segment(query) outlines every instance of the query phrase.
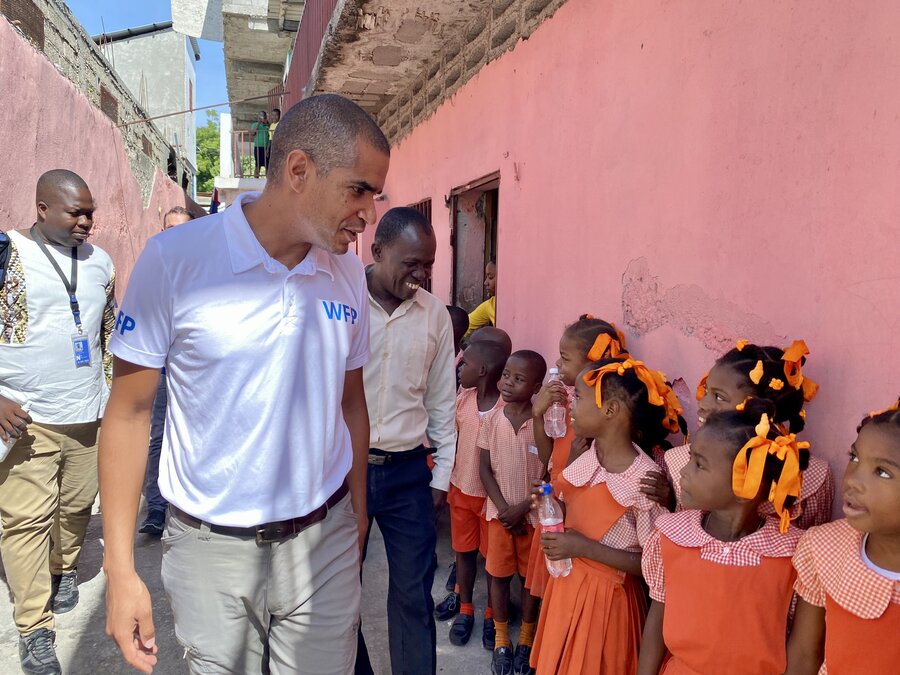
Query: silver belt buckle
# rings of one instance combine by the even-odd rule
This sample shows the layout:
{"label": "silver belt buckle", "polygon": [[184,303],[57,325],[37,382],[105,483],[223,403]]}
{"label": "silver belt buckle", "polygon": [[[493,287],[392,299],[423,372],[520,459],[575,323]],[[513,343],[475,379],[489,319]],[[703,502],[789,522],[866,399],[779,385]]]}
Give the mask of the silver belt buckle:
{"label": "silver belt buckle", "polygon": [[382,465],[386,464],[387,456],[385,455],[368,454],[368,463],[374,465]]}

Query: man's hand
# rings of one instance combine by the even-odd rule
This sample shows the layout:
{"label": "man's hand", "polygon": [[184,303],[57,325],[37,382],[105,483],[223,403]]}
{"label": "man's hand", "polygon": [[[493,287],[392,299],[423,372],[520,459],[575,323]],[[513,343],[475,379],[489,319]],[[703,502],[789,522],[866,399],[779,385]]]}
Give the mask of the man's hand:
{"label": "man's hand", "polygon": [[547,411],[553,403],[559,403],[566,406],[568,402],[568,395],[565,387],[560,381],[553,381],[543,385],[534,401],[532,411],[534,417],[542,417]]}
{"label": "man's hand", "polygon": [[13,401],[4,397],[0,397],[0,437],[5,443],[9,440],[18,438],[25,432],[27,425],[31,423],[32,419],[28,413],[22,409],[20,405]]}
{"label": "man's hand", "polygon": [[435,518],[437,518],[439,514],[447,504],[447,492],[436,488],[432,488],[432,495]]}
{"label": "man's hand", "polygon": [[124,574],[111,576],[107,573],[107,591],[106,598],[107,614],[106,633],[114,639],[127,663],[141,672],[152,673],[153,667],[157,662],[157,647],[155,641],[155,628],[153,623],[151,598],[145,585],[135,571],[131,571]]}
{"label": "man's hand", "polygon": [[591,542],[585,536],[574,530],[568,530],[564,532],[552,533],[543,533],[541,536],[541,546],[547,558],[553,561],[576,557],[583,557],[581,553],[584,543]]}

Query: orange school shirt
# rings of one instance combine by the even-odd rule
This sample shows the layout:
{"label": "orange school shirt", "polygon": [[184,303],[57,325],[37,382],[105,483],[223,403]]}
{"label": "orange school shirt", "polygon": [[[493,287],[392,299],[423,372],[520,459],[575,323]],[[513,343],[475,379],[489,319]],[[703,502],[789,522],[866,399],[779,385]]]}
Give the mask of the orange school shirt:
{"label": "orange school shirt", "polygon": [[726,673],[730,675],[782,675],[786,665],[786,638],[795,574],[790,560],[802,532],[792,526],[786,534],[780,534],[777,519],[767,519],[759,530],[737,541],[722,542],[709,535],[702,527],[704,512],[690,510],[662,516],[657,522],[657,529],[643,548],[642,567],[652,600],[665,604],[663,637],[671,656],[661,672],[670,675]]}
{"label": "orange school shirt", "polygon": [[[491,466],[504,499],[512,506],[529,498],[531,481],[541,479],[545,468],[540,460],[534,438],[533,421],[529,417],[516,433],[502,406],[493,410],[485,415],[477,439],[477,447],[486,449],[490,452]],[[496,506],[489,497],[486,501],[486,519],[490,521],[498,517],[498,511]],[[538,523],[536,511],[531,510],[526,519],[534,528]]]}
{"label": "orange school shirt", "polygon": [[825,608],[825,660],[818,674],[839,675],[861,673],[868,675],[892,675],[900,669],[900,576],[884,570],[878,571],[869,567],[864,560],[865,535],[852,528],[846,520],[842,519],[810,530],[803,535],[792,560],[797,572],[795,589],[800,597],[811,605]]}
{"label": "orange school shirt", "polygon": [[[450,480],[463,494],[476,497],[486,497],[479,473],[480,458],[477,441],[483,418],[491,411],[481,413],[478,408],[476,388],[460,389],[457,395],[456,407],[457,447],[454,465]],[[504,407],[502,398],[498,398],[493,410]]]}

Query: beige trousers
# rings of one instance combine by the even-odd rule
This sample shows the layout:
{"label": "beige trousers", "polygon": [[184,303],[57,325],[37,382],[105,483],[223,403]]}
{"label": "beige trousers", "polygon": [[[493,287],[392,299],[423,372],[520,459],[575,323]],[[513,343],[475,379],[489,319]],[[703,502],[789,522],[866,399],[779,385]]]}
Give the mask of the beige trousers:
{"label": "beige trousers", "polygon": [[49,425],[31,424],[0,465],[0,520],[2,524],[0,551],[9,586],[14,598],[14,615],[17,628],[21,634],[28,634],[42,627],[52,628],[53,618],[51,607],[51,575],[75,570],[98,489],[97,462],[97,442],[99,422],[68,425]]}
{"label": "beige trousers", "polygon": [[183,647],[191,673],[298,675],[348,675],[354,671],[361,588],[357,521],[348,495],[319,523],[278,543],[258,544],[255,539],[213,533],[205,523],[199,530],[181,521],[170,509],[163,535],[162,580],[173,611],[176,637]]}

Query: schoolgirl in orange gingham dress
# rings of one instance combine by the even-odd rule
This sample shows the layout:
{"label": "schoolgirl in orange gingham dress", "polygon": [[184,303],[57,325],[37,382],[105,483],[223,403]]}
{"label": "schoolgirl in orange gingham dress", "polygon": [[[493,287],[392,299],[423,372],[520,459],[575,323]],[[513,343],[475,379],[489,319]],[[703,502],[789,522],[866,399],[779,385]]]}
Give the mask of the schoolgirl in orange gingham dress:
{"label": "schoolgirl in orange gingham dress", "polygon": [[800,598],[789,646],[789,673],[851,674],[892,675],[900,671],[900,411],[896,403],[891,407],[864,420],[852,449],[842,488],[844,519],[811,529],[802,538],[794,557],[797,579],[795,588]]}
{"label": "schoolgirl in orange gingham dress", "polygon": [[[749,398],[741,411],[712,413],[694,439],[690,462],[681,475],[685,510],[660,517],[656,531],[645,546],[642,565],[652,602],[645,626],[638,673],[642,675],[782,675],[788,662],[785,643],[795,575],[790,561],[802,531],[790,525],[789,508],[800,492],[801,473],[808,456],[806,446],[768,422],[775,409],[770,401]],[[778,518],[760,516],[760,504],[771,497]]]}
{"label": "schoolgirl in orange gingham dress", "polygon": [[[552,402],[564,403],[570,411],[571,403],[567,389],[574,387],[578,374],[595,361],[625,353],[625,338],[614,324],[585,313],[575,322],[567,326],[559,342],[559,358],[556,363],[562,385],[558,383],[549,383],[542,388],[535,400],[533,408],[536,443],[542,460],[547,466],[550,483],[555,486],[561,473],[569,462],[590,446],[590,440],[576,437],[566,414],[567,433],[563,438],[551,439],[544,432],[543,417]],[[534,598],[541,598],[549,578],[539,537],[533,537],[526,578],[526,587]]]}
{"label": "schoolgirl in orange gingham dress", "polygon": [[[623,356],[594,363],[576,381],[572,423],[576,435],[594,438],[594,446],[563,470],[557,481],[557,490],[566,507],[565,532],[541,534],[542,551],[549,560],[572,559],[572,569],[567,576],[550,578],[545,591],[531,663],[539,675],[597,675],[632,675],[636,670],[642,625],[647,607],[639,579],[642,546],[663,509],[640,492],[640,479],[657,464],[633,441],[638,437],[663,437],[676,427],[680,408],[661,374],[647,368],[642,362]],[[647,451],[656,443],[649,441]]]}

